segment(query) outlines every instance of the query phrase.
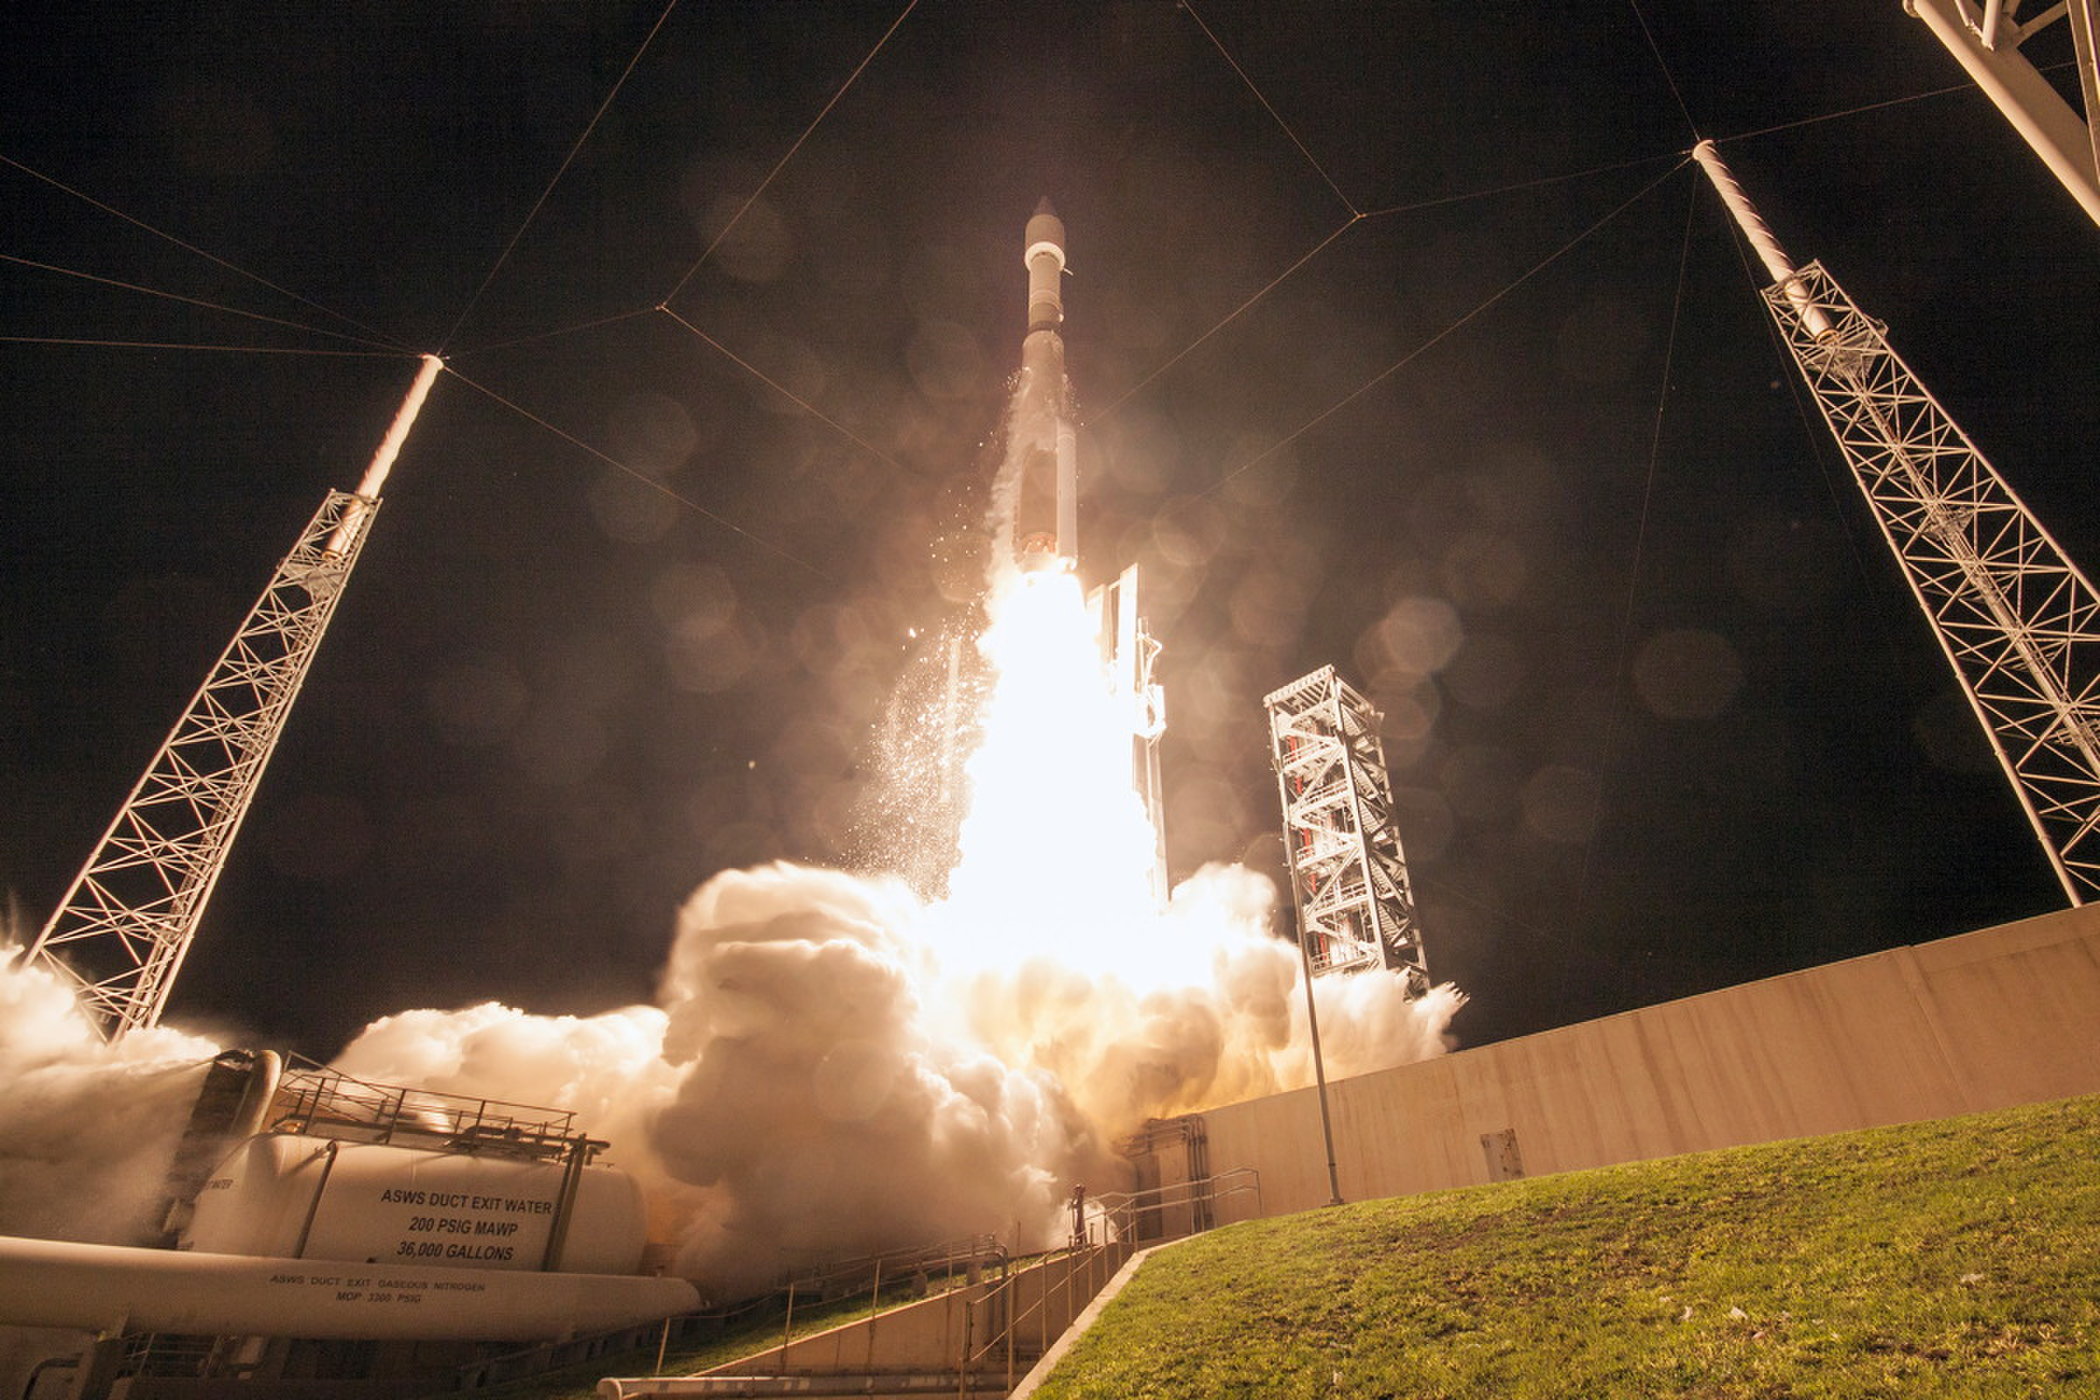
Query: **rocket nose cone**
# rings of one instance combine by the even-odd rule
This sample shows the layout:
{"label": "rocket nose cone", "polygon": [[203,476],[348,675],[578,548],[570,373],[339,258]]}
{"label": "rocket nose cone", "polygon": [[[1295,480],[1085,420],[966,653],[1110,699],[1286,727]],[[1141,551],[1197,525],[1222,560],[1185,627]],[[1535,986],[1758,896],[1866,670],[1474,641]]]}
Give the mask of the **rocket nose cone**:
{"label": "rocket nose cone", "polygon": [[1055,217],[1056,212],[1049,197],[1046,195],[1041,197],[1034,211],[1035,216],[1048,215]]}

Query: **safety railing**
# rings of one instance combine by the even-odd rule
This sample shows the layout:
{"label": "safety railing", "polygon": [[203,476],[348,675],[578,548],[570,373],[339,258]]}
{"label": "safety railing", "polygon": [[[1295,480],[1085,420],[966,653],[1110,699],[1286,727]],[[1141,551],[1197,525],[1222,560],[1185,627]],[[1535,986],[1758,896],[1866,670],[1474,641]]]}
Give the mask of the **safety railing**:
{"label": "safety railing", "polygon": [[995,1234],[981,1233],[928,1244],[856,1256],[830,1258],[790,1271],[781,1287],[830,1300],[907,1284],[916,1288],[921,1280],[950,1279],[960,1271],[975,1279],[991,1267],[1003,1274],[1010,1263],[1008,1252]]}
{"label": "safety railing", "polygon": [[[1260,1173],[1255,1169],[1242,1167],[1194,1180],[1131,1193],[1105,1193],[1091,1199],[1101,1214],[1089,1217],[1090,1230],[1098,1218],[1106,1232],[1142,1243],[1202,1232],[1217,1223],[1217,1203],[1250,1193],[1256,1202],[1249,1218],[1262,1216]],[[1186,1209],[1187,1229],[1164,1229],[1167,1213]],[[1156,1220],[1161,1228],[1142,1228]]]}
{"label": "safety railing", "polygon": [[[999,1281],[965,1303],[956,1376],[958,1396],[965,1396],[987,1375],[1003,1374],[1005,1388],[1010,1392],[1024,1373],[1023,1362],[1033,1363],[1103,1289],[1136,1247],[1124,1240],[1077,1244],[1044,1258],[1036,1268]],[[1032,1301],[1022,1296],[1029,1285],[1035,1285]]]}
{"label": "safety railing", "polygon": [[572,1112],[493,1099],[367,1082],[296,1056],[284,1069],[272,1107],[271,1126],[279,1130],[382,1144],[401,1141],[424,1147],[439,1143],[450,1149],[546,1158],[574,1152],[580,1140]]}
{"label": "safety railing", "polygon": [[1254,1217],[1262,1215],[1260,1174],[1254,1168],[1237,1168],[1211,1176],[1134,1193],[1112,1193],[1090,1198],[1093,1209],[1083,1215],[1083,1235],[1060,1252],[1043,1258],[1040,1267],[1016,1273],[966,1301],[957,1366],[958,1395],[966,1395],[974,1379],[1003,1370],[1008,1390],[1018,1382],[1021,1361],[1032,1362],[1046,1352],[1056,1336],[1064,1332],[1141,1244],[1135,1226],[1146,1213],[1188,1206],[1190,1227],[1176,1235],[1198,1233],[1215,1223],[1217,1202],[1250,1193],[1255,1199]]}

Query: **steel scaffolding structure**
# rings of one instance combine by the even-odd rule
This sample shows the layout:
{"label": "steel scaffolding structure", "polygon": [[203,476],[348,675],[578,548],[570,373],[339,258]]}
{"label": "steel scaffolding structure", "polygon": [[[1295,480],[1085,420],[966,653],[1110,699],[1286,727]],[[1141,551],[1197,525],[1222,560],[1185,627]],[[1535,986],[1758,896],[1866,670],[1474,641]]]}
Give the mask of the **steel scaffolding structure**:
{"label": "steel scaffolding structure", "polygon": [[425,355],[420,372],[354,493],[331,491],[278,568],[29,950],[29,962],[50,968],[71,985],[96,1029],[108,1040],[158,1024],[208,901],[376,514],[380,489],[443,362]]}
{"label": "steel scaffolding structure", "polygon": [[1426,993],[1430,986],[1414,898],[1394,817],[1390,778],[1378,732],[1381,715],[1328,665],[1265,697],[1292,887],[1307,959],[1314,975],[1381,968],[1405,975],[1411,995]]}
{"label": "steel scaffolding structure", "polygon": [[30,959],[62,972],[108,1039],[157,1024],[207,902],[369,529],[376,503],[339,491],[329,494],[178,721],[31,949]]}
{"label": "steel scaffolding structure", "polygon": [[1763,295],[1913,594],[1970,701],[2072,904],[2083,904],[2100,888],[2100,594],[1890,346],[1883,326],[1862,312],[1819,264],[1794,268],[1711,148],[1703,142],[1696,153],[1776,281]]}

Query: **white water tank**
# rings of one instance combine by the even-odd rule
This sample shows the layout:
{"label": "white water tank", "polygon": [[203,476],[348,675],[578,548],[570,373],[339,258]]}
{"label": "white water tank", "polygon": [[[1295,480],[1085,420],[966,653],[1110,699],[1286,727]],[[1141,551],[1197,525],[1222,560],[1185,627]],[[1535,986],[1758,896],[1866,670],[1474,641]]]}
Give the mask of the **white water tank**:
{"label": "white water tank", "polygon": [[[245,1140],[217,1167],[199,1192],[179,1248],[207,1253],[503,1270],[542,1269],[570,1170],[564,1162],[365,1144],[293,1134],[263,1134]],[[638,1269],[646,1241],[644,1205],[638,1184],[615,1167],[582,1167],[554,1268],[562,1272],[629,1275]]]}

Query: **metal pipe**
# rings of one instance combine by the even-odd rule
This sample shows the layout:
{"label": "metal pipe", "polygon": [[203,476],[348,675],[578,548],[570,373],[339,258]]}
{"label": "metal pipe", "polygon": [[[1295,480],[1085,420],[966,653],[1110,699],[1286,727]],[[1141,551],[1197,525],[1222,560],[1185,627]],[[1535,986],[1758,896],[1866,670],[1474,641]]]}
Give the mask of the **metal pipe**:
{"label": "metal pipe", "polygon": [[[1298,876],[1298,847],[1287,838],[1285,844],[1291,880],[1297,929],[1297,944],[1300,955],[1316,1081],[1317,1097],[1330,1189],[1329,1206],[1342,1204],[1333,1139],[1330,1110],[1313,986],[1313,971],[1308,945],[1303,882]],[[1282,808],[1287,814],[1291,809],[1289,780],[1280,761],[1275,768]]]}
{"label": "metal pipe", "polygon": [[376,498],[380,493],[390,470],[409,434],[438,374],[443,368],[443,360],[435,354],[424,354],[419,371],[390,426],[369,463],[355,493],[367,499]]}
{"label": "metal pipe", "polygon": [[419,371],[387,431],[368,464],[342,520],[330,536],[325,549],[332,554],[342,554],[354,535],[361,517],[377,501],[392,466],[408,436],[443,364],[437,354],[422,355]]}
{"label": "metal pipe", "polygon": [[876,1334],[879,1317],[879,1305],[882,1259],[878,1254],[875,1261],[874,1275],[870,1295],[870,1312],[867,1329],[867,1368],[872,1375],[875,1366]]}
{"label": "metal pipe", "polygon": [[1832,324],[1820,307],[1816,306],[1797,274],[1797,270],[1717,152],[1713,140],[1701,140],[1692,150],[1692,158],[1700,164],[1775,282],[1784,287],[1788,299],[1812,337],[1819,340],[1831,334]]}
{"label": "metal pipe", "polygon": [[101,1330],[119,1327],[172,1334],[423,1340],[459,1339],[535,1341],[627,1326],[689,1311],[699,1306],[697,1291],[684,1279],[623,1275],[565,1274],[202,1253],[0,1237],[0,1325]]}
{"label": "metal pipe", "polygon": [[330,1139],[322,1151],[325,1161],[298,1237],[292,1251],[292,1257],[299,1258],[303,1256],[312,1231],[321,1201],[339,1154],[341,1143],[339,1139]]}
{"label": "metal pipe", "polygon": [[604,1146],[585,1137],[578,1137],[572,1141],[568,1154],[554,1218],[550,1225],[547,1243],[540,1266],[543,1271],[558,1271],[580,1188],[583,1171],[593,1146]]}

